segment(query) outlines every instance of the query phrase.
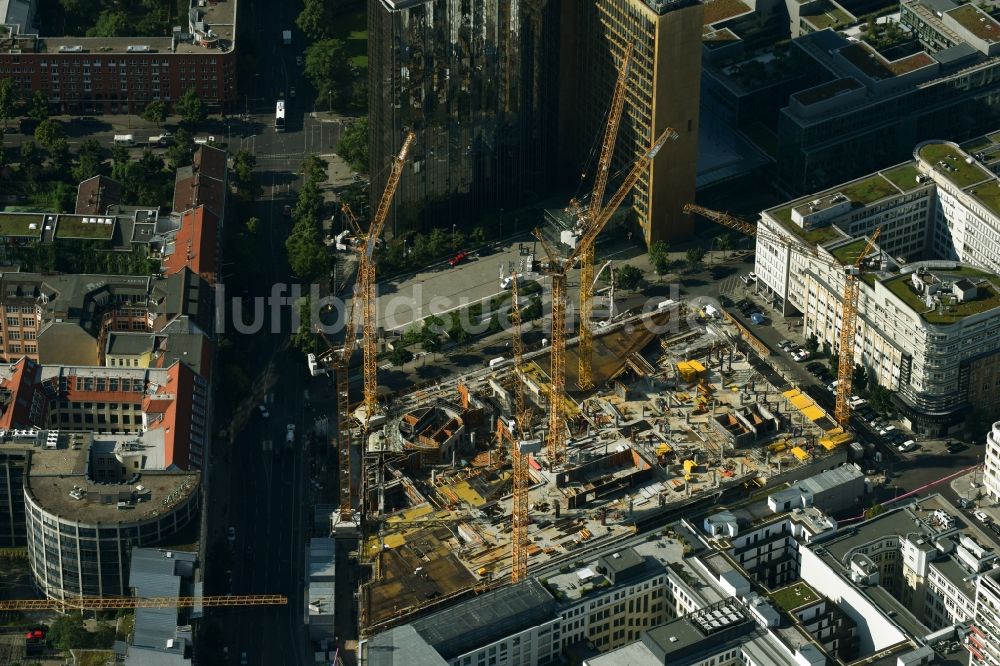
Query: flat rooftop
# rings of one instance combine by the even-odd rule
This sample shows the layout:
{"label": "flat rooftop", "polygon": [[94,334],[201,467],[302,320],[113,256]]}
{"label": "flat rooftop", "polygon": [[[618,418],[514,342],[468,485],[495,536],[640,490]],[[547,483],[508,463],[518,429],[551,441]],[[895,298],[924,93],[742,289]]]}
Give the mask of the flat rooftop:
{"label": "flat rooftop", "polygon": [[923,145],[918,151],[918,156],[935,170],[943,174],[954,184],[961,189],[965,188],[988,179],[993,179],[992,175],[972,160],[970,156],[963,151],[947,143],[941,142],[934,142]]}
{"label": "flat rooftop", "polygon": [[966,4],[944,13],[955,21],[962,27],[977,37],[989,43],[997,41],[1000,37],[1000,24],[988,14],[973,4]]}
{"label": "flat rooftop", "polygon": [[[995,282],[997,276],[971,267],[962,266],[951,269],[931,269],[935,276],[956,279],[969,278],[977,282],[979,295],[976,299],[961,303],[955,302],[947,304],[942,307],[928,307],[923,298],[913,288],[910,273],[894,276],[882,282],[885,287],[930,324],[948,324],[955,323],[966,317],[1000,307],[1000,291]],[[981,280],[987,280],[984,285]]]}
{"label": "flat rooftop", "polygon": [[41,214],[31,213],[0,213],[0,236],[15,237],[30,237],[39,238],[43,230],[45,216]]}
{"label": "flat rooftop", "polygon": [[710,0],[704,3],[704,25],[708,25],[734,18],[738,16],[752,12],[751,7],[741,0]]}
{"label": "flat rooftop", "polygon": [[[34,50],[40,54],[60,52],[102,54],[125,54],[138,55],[148,53],[174,53],[187,55],[213,52],[228,52],[234,48],[236,0],[220,0],[216,2],[209,2],[197,8],[207,29],[211,31],[210,46],[204,46],[191,41],[179,41],[172,47],[172,36],[166,35],[112,37],[85,37],[81,36],[39,37]],[[184,33],[188,30],[186,11],[180,20]],[[22,36],[19,41],[27,40],[29,36]]]}
{"label": "flat rooftop", "polygon": [[[4,442],[0,449],[31,449],[31,462],[24,486],[46,510],[66,519],[90,523],[103,523],[134,522],[152,517],[184,502],[198,491],[200,476],[197,472],[188,472],[142,469],[137,479],[130,483],[95,482],[88,477],[91,446],[98,446],[110,451],[118,440],[136,440],[138,436],[117,436],[97,435],[96,443],[92,433],[62,433],[58,435],[58,449],[48,449],[16,440]],[[162,431],[153,430],[144,434],[142,440],[160,439],[159,445],[162,450]],[[137,493],[141,499],[126,509],[118,509],[118,501],[127,501]],[[42,431],[41,442],[45,441],[46,431]],[[143,451],[154,453],[152,448]]]}
{"label": "flat rooftop", "polygon": [[852,78],[840,78],[795,93],[791,96],[800,103],[806,106],[827,100],[846,92],[859,89],[863,87],[859,82]]}

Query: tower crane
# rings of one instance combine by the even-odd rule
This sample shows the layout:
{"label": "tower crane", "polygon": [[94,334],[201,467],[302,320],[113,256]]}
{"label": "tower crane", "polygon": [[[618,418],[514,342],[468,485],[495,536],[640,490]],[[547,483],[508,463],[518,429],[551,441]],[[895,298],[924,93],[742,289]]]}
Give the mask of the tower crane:
{"label": "tower crane", "polygon": [[856,331],[859,290],[858,279],[863,261],[872,250],[881,230],[876,228],[853,264],[846,269],[838,364],[838,380],[836,398],[835,416],[841,427],[846,427],[851,415],[850,400],[852,393],[854,362],[854,344]]}
{"label": "tower crane", "polygon": [[539,229],[535,229],[533,233],[548,257],[548,273],[552,281],[551,309],[552,335],[550,354],[550,393],[549,426],[546,445],[550,464],[555,465],[566,459],[566,427],[564,410],[565,392],[566,310],[566,273],[575,263],[584,249],[593,243],[612,215],[644,173],[668,139],[676,139],[679,135],[671,128],[666,128],[655,140],[649,150],[638,158],[622,184],[596,218],[587,217],[584,231],[575,248],[567,258],[563,259],[547,242]]}
{"label": "tower crane", "polygon": [[[589,206],[586,216],[594,220],[599,216],[608,179],[618,131],[626,97],[628,77],[634,45],[629,43],[623,55],[613,96]],[[593,342],[592,335],[592,316],[595,249],[592,243],[581,251],[580,297],[580,329],[578,353],[578,384],[581,389],[588,389],[593,386],[592,371]]]}
{"label": "tower crane", "polygon": [[[851,414],[850,399],[852,392],[855,350],[854,341],[856,332],[859,291],[858,279],[863,262],[873,249],[882,228],[876,228],[856,260],[846,269],[844,290],[842,296],[841,328],[840,332],[835,419],[841,427],[847,427]],[[787,250],[805,254],[838,269],[843,268],[838,264],[819,256],[815,247],[789,240],[724,212],[716,211],[692,204],[685,204],[682,210],[686,213],[697,213],[722,225],[750,236],[762,238],[767,242],[782,246]]]}
{"label": "tower crane", "polygon": [[[530,434],[530,416],[525,400],[523,380],[518,376],[515,389],[515,418],[517,433],[509,432],[512,451],[513,488],[512,495],[512,528],[511,543],[512,559],[511,582],[516,583],[524,579],[527,575],[529,538],[528,539],[530,474],[528,464],[528,452],[523,441]],[[521,326],[522,321],[517,284],[517,272],[512,275],[512,299],[511,318],[513,338],[512,343],[514,354],[514,372],[517,373],[523,365],[523,344]]]}
{"label": "tower crane", "polygon": [[[340,513],[342,519],[349,520],[353,514],[353,500],[355,493],[351,477],[350,448],[348,368],[356,340],[354,313],[356,301],[362,302],[362,324],[363,334],[365,431],[377,405],[377,373],[375,315],[375,265],[373,254],[388,214],[390,205],[401,178],[403,166],[415,136],[411,131],[406,136],[399,152],[393,162],[387,184],[367,233],[357,246],[360,264],[349,316],[346,320],[347,328],[343,348],[337,351],[323,334],[329,349],[320,358],[334,366],[338,422],[337,427],[338,468],[340,488]],[[346,218],[357,228],[356,220],[348,207]]]}
{"label": "tower crane", "polygon": [[68,609],[87,611],[118,609],[157,608],[191,608],[196,606],[209,607],[269,605],[285,605],[289,602],[285,595],[218,595],[220,596],[182,597],[84,597],[59,600],[51,599],[28,599],[0,601],[0,611],[42,611],[55,610],[60,611]]}

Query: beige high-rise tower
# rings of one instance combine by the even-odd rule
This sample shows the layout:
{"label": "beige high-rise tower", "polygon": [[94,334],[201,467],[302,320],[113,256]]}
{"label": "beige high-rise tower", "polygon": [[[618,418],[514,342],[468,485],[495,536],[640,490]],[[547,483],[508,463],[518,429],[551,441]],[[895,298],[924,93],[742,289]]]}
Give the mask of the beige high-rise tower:
{"label": "beige high-rise tower", "polygon": [[647,245],[659,240],[680,241],[692,234],[692,221],[680,210],[685,203],[694,202],[698,147],[698,129],[703,20],[703,5],[696,0],[578,0],[562,3],[560,71],[560,158],[563,168],[571,172],[586,169],[595,141],[599,142],[617,75],[616,67],[628,42],[635,45],[628,92],[611,173],[624,171],[665,127],[673,127],[680,137],[660,151],[648,173],[636,186],[632,196],[632,208]]}

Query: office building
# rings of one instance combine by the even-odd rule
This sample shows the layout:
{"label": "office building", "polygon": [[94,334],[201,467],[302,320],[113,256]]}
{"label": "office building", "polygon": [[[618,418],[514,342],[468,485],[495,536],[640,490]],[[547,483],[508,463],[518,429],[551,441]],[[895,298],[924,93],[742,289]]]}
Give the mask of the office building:
{"label": "office building", "polygon": [[[627,170],[638,156],[646,151],[657,134],[669,127],[677,131],[678,139],[667,144],[631,193],[631,212],[647,245],[660,240],[680,242],[692,234],[692,220],[681,212],[683,205],[694,201],[698,152],[698,134],[701,57],[704,7],[695,0],[589,0],[563,3],[559,122],[560,158],[564,172],[575,175],[594,168],[590,162],[592,146],[599,149],[623,51],[630,42],[634,47],[630,78],[611,174]],[[608,193],[615,191],[612,181]]]}
{"label": "office building", "polygon": [[680,213],[682,205],[694,200],[701,64],[702,6],[697,0],[590,0],[558,3],[523,0],[481,6],[475,12],[444,0],[380,0],[369,4],[369,68],[372,196],[382,193],[390,164],[409,128],[417,135],[394,202],[390,233],[452,221],[472,220],[494,215],[502,226],[503,213],[550,195],[556,185],[575,184],[584,172],[586,187],[593,181],[593,147],[600,145],[621,59],[628,42],[635,45],[625,108],[611,172],[626,171],[660,131],[672,126],[680,136],[656,158],[631,195],[628,207],[646,241],[685,239],[691,232],[691,220]]}
{"label": "office building", "polygon": [[172,35],[115,37],[51,36],[38,35],[32,24],[38,0],[14,0],[0,4],[8,12],[0,26],[0,76],[14,80],[21,98],[28,99],[35,92],[43,92],[54,112],[68,114],[123,113],[140,114],[149,102],[159,100],[171,105],[192,87],[210,111],[226,111],[237,107],[236,0],[205,2],[191,0],[185,23],[175,28]]}
{"label": "office building", "polygon": [[[147,666],[152,663],[161,666],[189,666],[192,662],[193,644],[192,621],[201,617],[201,608],[188,608],[136,608],[134,619],[134,629],[126,648],[125,666]],[[200,596],[202,583],[195,581],[198,561],[195,553],[157,549],[137,548],[131,552],[129,586],[137,597],[173,597]]]}
{"label": "office building", "polygon": [[1000,409],[1000,336],[1000,212],[991,193],[1000,189],[993,157],[999,147],[986,137],[971,154],[949,142],[927,142],[916,147],[914,160],[762,212],[760,224],[798,249],[758,236],[756,263],[758,287],[784,316],[803,316],[805,336],[815,335],[828,351],[838,349],[845,265],[853,262],[876,227],[880,232],[876,246],[864,267],[865,279],[861,280],[855,361],[866,367],[879,384],[896,392],[894,399],[903,417],[916,432],[944,433],[959,426],[972,405],[988,414]]}
{"label": "office building", "polygon": [[1000,590],[1000,569],[995,568],[986,574],[978,577],[976,582],[975,615],[970,627],[971,631],[966,640],[966,646],[970,654],[970,666],[997,666],[1000,662]]}
{"label": "office building", "polygon": [[375,0],[369,3],[369,111],[372,197],[381,196],[393,157],[397,154],[407,130],[417,133],[395,198],[387,232],[396,235],[410,229],[473,220],[534,201],[546,194],[553,181],[557,133],[555,82],[558,53],[558,3],[521,0],[499,3],[456,3],[445,0]]}
{"label": "office building", "polygon": [[[823,80],[788,97],[788,104],[779,112],[775,155],[778,186],[792,195],[802,195],[905,160],[917,142],[944,137],[963,141],[1000,125],[1000,109],[992,102],[1000,89],[1000,60],[994,53],[996,49],[966,30],[957,32],[948,27],[953,13],[951,0],[912,0],[901,3],[903,24],[915,10],[953,37],[951,45],[925,41],[923,49],[900,57],[887,50],[888,57],[864,41],[852,41],[827,28],[792,40],[790,59],[803,62],[805,67],[822,73]],[[946,12],[940,21],[935,15],[939,5]]]}

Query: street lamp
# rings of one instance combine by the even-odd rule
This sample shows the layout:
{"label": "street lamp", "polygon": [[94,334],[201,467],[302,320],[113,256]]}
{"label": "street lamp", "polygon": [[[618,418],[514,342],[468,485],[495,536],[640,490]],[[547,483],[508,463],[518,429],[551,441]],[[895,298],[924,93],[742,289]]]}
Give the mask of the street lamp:
{"label": "street lamp", "polygon": [[499,237],[501,241],[503,238],[502,228],[503,216],[503,209],[502,206],[499,210]]}
{"label": "street lamp", "polygon": [[452,225],[452,242],[453,248],[457,250],[457,248],[455,248],[456,240],[456,225],[454,222]]}

